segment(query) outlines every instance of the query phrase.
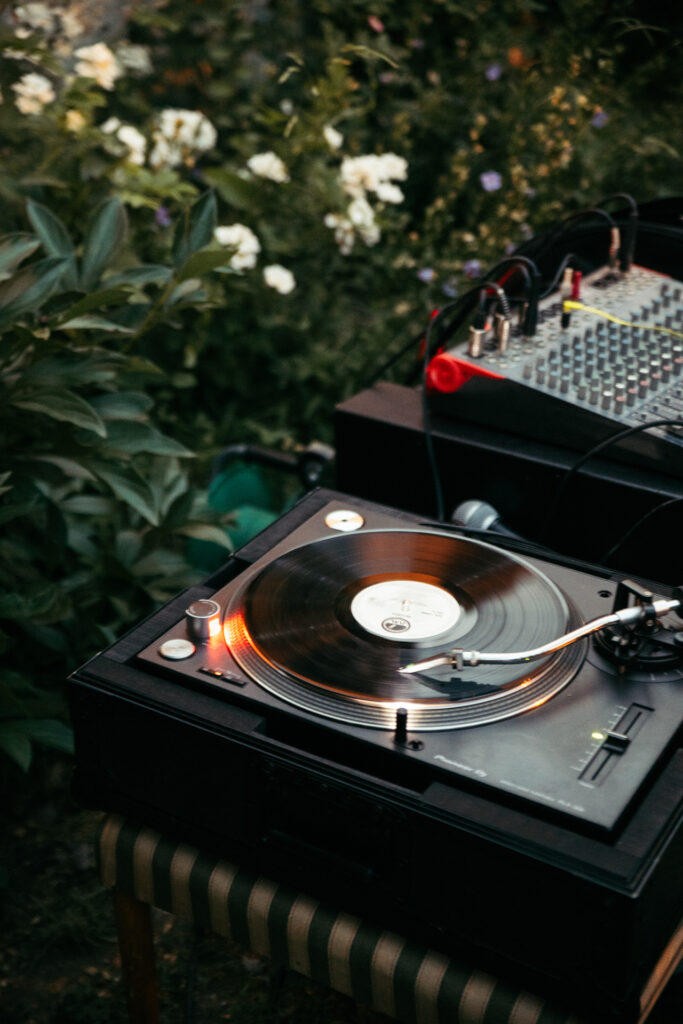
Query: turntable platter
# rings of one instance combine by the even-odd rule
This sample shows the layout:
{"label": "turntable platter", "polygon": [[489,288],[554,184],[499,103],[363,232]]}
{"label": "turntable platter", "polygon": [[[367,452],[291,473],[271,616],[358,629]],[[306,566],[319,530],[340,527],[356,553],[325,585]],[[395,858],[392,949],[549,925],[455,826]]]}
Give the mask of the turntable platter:
{"label": "turntable platter", "polygon": [[245,577],[225,608],[223,633],[234,657],[255,681],[296,706],[342,721],[383,728],[391,727],[398,707],[406,707],[411,729],[443,729],[480,724],[515,715],[545,701],[569,682],[584,657],[582,643],[525,665],[483,666],[458,671],[446,666],[408,677],[397,670],[411,662],[454,646],[493,651],[530,650],[564,633],[580,621],[559,589],[541,571],[522,559],[481,542],[420,530],[380,530],[325,538],[291,550]]}

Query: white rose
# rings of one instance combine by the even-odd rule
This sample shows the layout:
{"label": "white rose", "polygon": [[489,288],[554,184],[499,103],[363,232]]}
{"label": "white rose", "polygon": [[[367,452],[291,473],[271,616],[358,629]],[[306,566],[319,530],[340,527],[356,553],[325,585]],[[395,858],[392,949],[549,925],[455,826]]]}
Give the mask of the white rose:
{"label": "white rose", "polygon": [[374,191],[380,179],[378,158],[373,155],[366,155],[358,157],[345,157],[341,164],[340,176],[343,189],[352,196],[361,197],[368,191]]}
{"label": "white rose", "polygon": [[240,223],[215,227],[214,237],[219,244],[236,250],[229,260],[229,264],[234,270],[241,271],[253,268],[256,264],[258,254],[261,250],[260,242],[251,229]]}
{"label": "white rose", "polygon": [[393,153],[384,153],[379,158],[383,178],[397,180],[406,180],[408,165],[406,159]]}
{"label": "white rose", "polygon": [[155,135],[154,138],[154,145],[149,155],[149,163],[152,168],[156,170],[178,166],[182,161],[182,152],[178,146],[171,146],[165,138]]}
{"label": "white rose", "polygon": [[333,213],[327,213],[324,218],[324,225],[334,231],[335,241],[343,255],[347,255],[352,251],[355,241],[355,235],[354,228],[350,221],[339,214]]}
{"label": "white rose", "polygon": [[273,288],[281,294],[289,294],[296,286],[296,282],[293,274],[286,268],[278,264],[275,264],[264,267],[263,274],[266,283],[269,287]]}
{"label": "white rose", "polygon": [[194,155],[212,149],[217,139],[216,129],[202,112],[182,109],[167,108],[157,117],[157,127],[153,135],[155,145],[149,157],[150,165],[156,169],[163,167],[175,167],[184,162],[191,165],[194,161]]}
{"label": "white rose", "polygon": [[107,90],[112,90],[115,80],[122,75],[122,71],[113,53],[105,43],[100,42],[87,47],[81,47],[73,52],[78,59],[75,68],[76,73],[81,76],[95,79],[98,85]]}
{"label": "white rose", "polygon": [[375,193],[380,201],[396,204],[401,203],[404,199],[404,194],[398,186],[389,182],[380,182],[376,188]]}
{"label": "white rose", "polygon": [[74,13],[67,11],[61,11],[60,16],[62,31],[68,39],[74,39],[82,35],[84,31],[84,25]]}
{"label": "white rose", "polygon": [[28,27],[32,31],[41,30],[48,34],[53,32],[55,25],[54,15],[46,3],[38,2],[34,2],[18,6],[14,9],[14,16],[19,22],[21,31],[17,31],[17,35],[24,38],[29,34],[24,30]]}
{"label": "white rose", "polygon": [[134,127],[130,125],[122,125],[117,132],[116,136],[122,143],[128,147],[128,159],[133,163],[140,166],[144,165],[147,142],[144,136]]}
{"label": "white rose", "polygon": [[347,211],[348,217],[352,224],[357,227],[365,227],[374,224],[374,213],[370,205],[365,198],[359,197],[350,203]]}
{"label": "white rose", "polygon": [[358,228],[358,232],[365,245],[369,247],[373,246],[379,242],[381,237],[381,233],[380,229],[376,223],[363,225]]}
{"label": "white rose", "polygon": [[356,157],[346,157],[342,162],[340,173],[341,186],[350,196],[363,197],[366,192],[384,193],[383,202],[401,202],[404,196],[397,187],[389,185],[391,180],[404,180],[407,175],[407,161],[393,153],[387,153],[382,155],[369,154]]}
{"label": "white rose", "polygon": [[255,175],[279,183],[290,181],[287,169],[281,158],[271,151],[256,154],[247,161],[247,165],[250,171]]}
{"label": "white rose", "polygon": [[100,130],[108,134],[116,132],[121,127],[122,123],[116,116],[112,116],[100,125]]}
{"label": "white rose", "polygon": [[40,113],[45,105],[53,101],[56,95],[50,81],[44,76],[37,73],[29,73],[24,75],[15,83],[11,87],[16,94],[15,104],[22,114],[33,114]]}
{"label": "white rose", "polygon": [[331,125],[326,125],[323,129],[323,135],[329,146],[333,149],[339,149],[343,142],[344,137],[340,132]]}

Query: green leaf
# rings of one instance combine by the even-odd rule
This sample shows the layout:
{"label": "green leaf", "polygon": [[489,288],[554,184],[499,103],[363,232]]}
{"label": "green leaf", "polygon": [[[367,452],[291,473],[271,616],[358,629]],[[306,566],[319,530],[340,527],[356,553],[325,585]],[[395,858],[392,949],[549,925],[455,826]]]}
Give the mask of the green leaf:
{"label": "green leaf", "polygon": [[59,325],[60,329],[87,329],[132,334],[131,328],[126,327],[102,317],[95,315],[85,315],[83,316],[75,317]]}
{"label": "green leaf", "polygon": [[101,464],[91,464],[91,468],[104,483],[108,485],[117,497],[141,515],[154,526],[158,525],[159,521],[152,492],[142,479],[121,473]]}
{"label": "green leaf", "polygon": [[162,284],[166,283],[172,275],[170,268],[160,265],[149,264],[130,268],[106,279],[106,285],[112,288],[121,285],[142,285],[151,283]]}
{"label": "green leaf", "polygon": [[64,723],[51,719],[28,719],[25,724],[27,733],[32,740],[45,746],[67,753],[73,753],[74,749],[72,731]]}
{"label": "green leaf", "polygon": [[249,210],[258,204],[260,193],[259,185],[253,181],[245,179],[234,173],[218,168],[207,168],[204,173],[205,180],[217,190],[222,199],[232,206],[238,209]]}
{"label": "green leaf", "polygon": [[61,256],[67,259],[63,276],[63,284],[65,288],[73,288],[77,286],[78,277],[77,273],[74,246],[62,221],[46,207],[28,198],[27,203],[27,215],[36,233],[42,242],[48,256]]}
{"label": "green leaf", "polygon": [[193,457],[193,453],[178,442],[162,434],[155,428],[145,423],[128,420],[116,420],[110,422],[108,428],[108,441],[111,448],[132,455],[143,452],[184,458]]}
{"label": "green leaf", "polygon": [[103,271],[109,264],[118,250],[125,236],[127,228],[127,220],[124,207],[118,198],[113,197],[103,202],[96,212],[94,220],[85,242],[83,255],[82,284],[85,289],[91,289],[99,280]]}
{"label": "green leaf", "polygon": [[30,514],[36,506],[36,500],[19,503],[10,505],[4,504],[0,505],[0,525],[3,525],[13,520]]}
{"label": "green leaf", "polygon": [[65,512],[73,514],[79,514],[91,516],[101,516],[110,517],[114,509],[112,499],[97,495],[87,495],[73,495],[63,500],[60,504],[61,509]]}
{"label": "green leaf", "polygon": [[176,225],[172,248],[173,259],[176,269],[181,269],[188,259],[194,253],[211,242],[217,218],[217,210],[214,192],[210,190],[200,197],[189,210],[183,210]]}
{"label": "green leaf", "polygon": [[61,596],[60,589],[56,585],[50,584],[37,591],[25,593],[9,592],[0,594],[0,618],[7,619],[11,621],[25,621],[34,617],[41,618],[51,612]]}
{"label": "green leaf", "polygon": [[189,210],[183,210],[180,215],[174,231],[172,250],[173,261],[176,269],[179,269],[185,262],[190,254],[189,241]]}
{"label": "green leaf", "polygon": [[218,251],[210,250],[203,250],[190,255],[178,275],[178,280],[181,282],[194,277],[200,277],[220,266],[224,266],[228,260],[225,250]]}
{"label": "green leaf", "polygon": [[27,233],[18,233],[11,235],[7,235],[0,239],[0,273],[9,276],[19,264],[36,250],[40,244],[40,240]]}
{"label": "green leaf", "polygon": [[92,385],[101,385],[114,379],[129,360],[119,353],[90,347],[87,356],[83,351],[70,353],[63,350],[38,360],[26,371],[24,379],[32,385],[44,386],[53,389],[56,383],[70,387]]}
{"label": "green leaf", "polygon": [[147,412],[151,409],[153,402],[151,397],[141,392],[120,392],[100,395],[90,399],[91,403],[103,420],[143,420]]}
{"label": "green leaf", "polygon": [[17,727],[17,723],[12,721],[0,723],[0,749],[26,773],[29,769],[32,758],[32,749],[31,744],[24,731]]}
{"label": "green leaf", "polygon": [[89,403],[73,392],[65,389],[61,390],[39,392],[34,398],[14,399],[9,403],[16,407],[28,411],[41,413],[59,421],[69,422],[79,427],[93,432],[103,438],[107,436],[107,429],[101,418]]}
{"label": "green leaf", "polygon": [[104,307],[124,303],[128,300],[129,291],[123,288],[109,287],[111,282],[107,281],[108,287],[90,293],[62,312],[63,316],[71,319],[82,315],[95,308],[100,310]]}
{"label": "green leaf", "polygon": [[217,222],[217,205],[214,190],[208,190],[191,207],[189,219],[189,252],[193,253],[207,246],[213,239],[213,235]]}
{"label": "green leaf", "polygon": [[131,530],[125,530],[119,532],[116,537],[115,546],[115,551],[117,559],[125,566],[129,567],[135,564],[139,558],[142,547],[142,538],[140,534]]}
{"label": "green leaf", "polygon": [[189,278],[178,285],[171,293],[164,304],[167,308],[183,300],[185,300],[201,291],[201,281],[197,278]]}
{"label": "green leaf", "polygon": [[[73,459],[52,455],[44,455],[36,454],[31,457],[32,462],[44,463],[55,466],[58,469],[66,476],[73,479],[84,480],[94,480],[93,474],[81,463]],[[40,476],[40,467],[36,471],[36,475]]]}
{"label": "green leaf", "polygon": [[132,568],[133,574],[140,578],[147,578],[160,577],[164,580],[174,573],[182,574],[187,570],[187,564],[181,556],[171,550],[158,549],[137,560]]}
{"label": "green leaf", "polygon": [[22,269],[9,280],[0,283],[0,328],[28,311],[36,312],[56,287],[68,262],[64,257],[48,257]]}
{"label": "green leaf", "polygon": [[181,535],[213,543],[225,548],[231,552],[233,549],[233,544],[230,538],[220,527],[206,523],[189,523],[175,529],[174,532]]}

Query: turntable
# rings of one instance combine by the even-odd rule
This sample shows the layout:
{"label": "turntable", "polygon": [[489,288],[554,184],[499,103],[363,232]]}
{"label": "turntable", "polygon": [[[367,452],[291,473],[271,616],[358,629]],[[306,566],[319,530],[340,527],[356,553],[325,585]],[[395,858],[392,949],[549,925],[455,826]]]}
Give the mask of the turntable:
{"label": "turntable", "polygon": [[680,591],[618,579],[568,560],[550,561],[527,549],[495,547],[483,540],[333,492],[316,491],[234,556],[215,576],[183,594],[77,672],[69,683],[77,750],[77,789],[89,803],[130,814],[361,912],[445,950],[473,950],[498,970],[577,998],[614,1019],[631,1020],[638,992],[676,927],[681,912],[681,751],[683,652]]}

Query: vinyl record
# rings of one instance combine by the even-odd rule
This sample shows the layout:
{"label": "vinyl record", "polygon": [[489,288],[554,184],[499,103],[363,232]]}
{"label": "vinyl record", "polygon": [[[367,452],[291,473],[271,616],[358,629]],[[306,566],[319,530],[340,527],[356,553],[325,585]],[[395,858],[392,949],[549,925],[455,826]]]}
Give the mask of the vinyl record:
{"label": "vinyl record", "polygon": [[581,657],[580,646],[525,665],[479,666],[459,671],[446,666],[413,676],[397,671],[408,663],[458,646],[470,650],[506,652],[532,649],[561,635],[575,624],[564,596],[548,578],[524,560],[481,542],[428,531],[384,530],[330,537],[290,550],[245,579],[225,610],[225,636],[235,658],[257,682],[298,706],[344,721],[382,727],[390,725],[399,706],[408,708],[411,728],[449,728],[507,717],[545,700],[569,681]]}

